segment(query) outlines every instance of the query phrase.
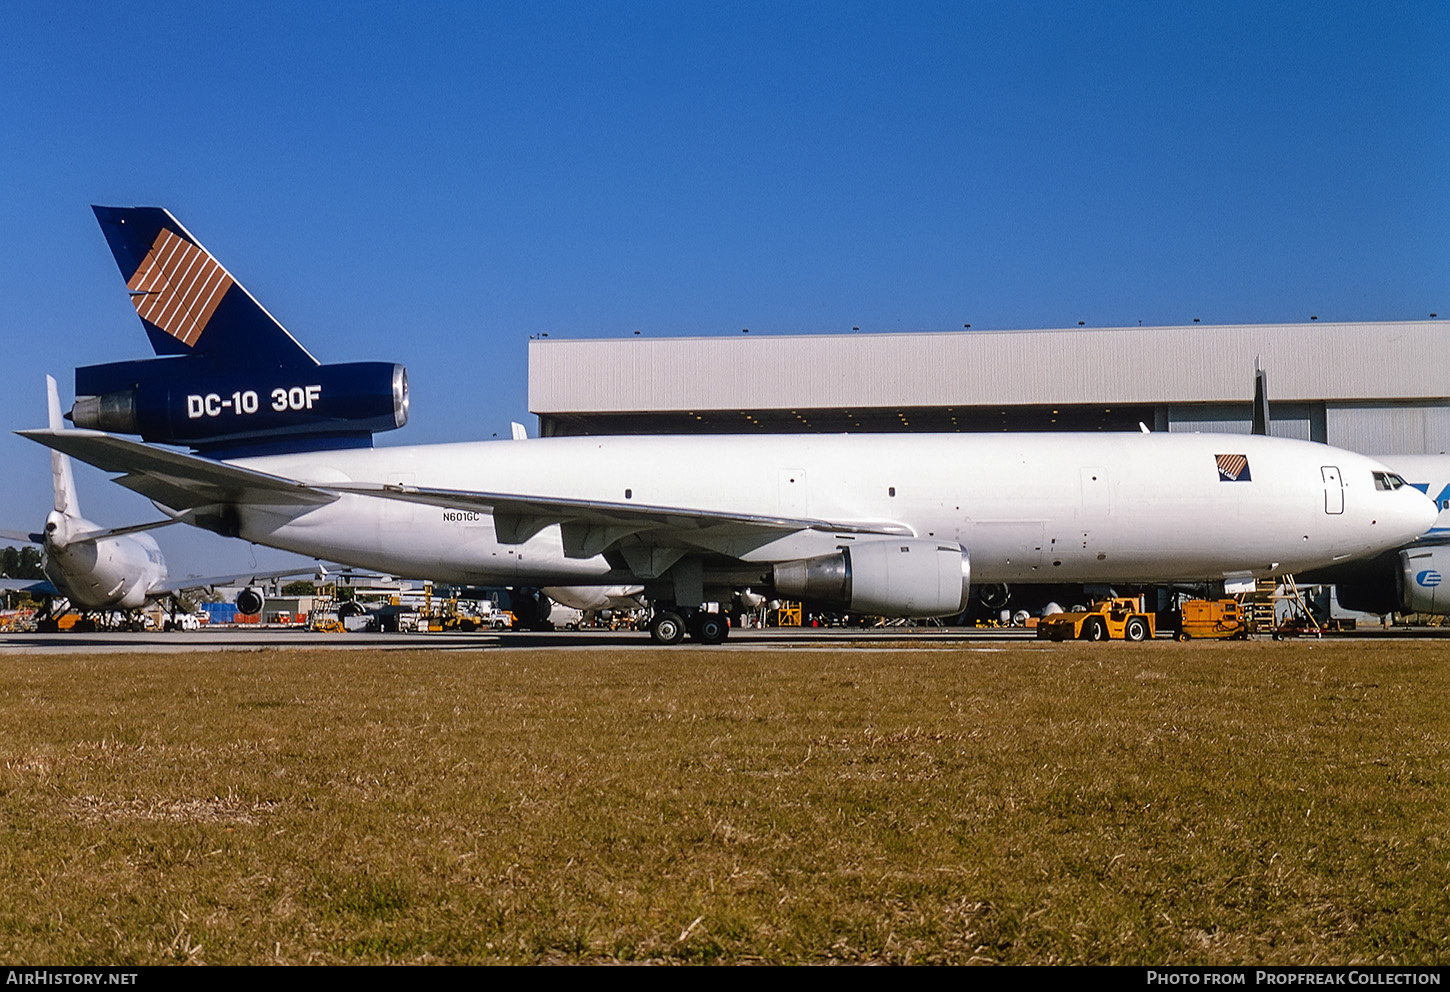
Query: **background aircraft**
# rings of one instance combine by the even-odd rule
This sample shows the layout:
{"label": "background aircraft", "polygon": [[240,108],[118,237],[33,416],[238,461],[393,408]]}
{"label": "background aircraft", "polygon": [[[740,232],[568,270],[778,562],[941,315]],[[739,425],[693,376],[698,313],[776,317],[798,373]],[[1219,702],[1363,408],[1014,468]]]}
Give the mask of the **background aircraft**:
{"label": "background aircraft", "polygon": [[[53,506],[40,533],[30,534],[5,533],[5,537],[41,543],[46,580],[0,579],[0,589],[26,592],[40,597],[63,596],[72,607],[84,612],[137,611],[153,600],[173,598],[182,592],[241,582],[250,583],[284,575],[303,574],[297,570],[178,579],[169,578],[163,554],[148,531],[180,522],[174,518],[137,525],[106,529],[81,517],[71,461],[64,453],[52,451]],[[53,430],[64,427],[55,378],[46,376],[49,421]]]}

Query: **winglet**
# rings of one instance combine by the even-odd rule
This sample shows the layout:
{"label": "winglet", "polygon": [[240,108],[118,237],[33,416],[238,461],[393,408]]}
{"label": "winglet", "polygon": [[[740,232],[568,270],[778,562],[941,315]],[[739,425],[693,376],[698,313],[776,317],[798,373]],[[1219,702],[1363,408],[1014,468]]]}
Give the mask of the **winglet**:
{"label": "winglet", "polygon": [[317,365],[315,360],[167,210],[155,207],[92,207],[128,288],[133,305],[157,355],[207,354],[240,366],[275,365],[289,367]]}
{"label": "winglet", "polygon": [[[57,450],[52,450],[51,456],[53,481],[53,509],[66,516],[80,517],[72,466],[69,456]],[[65,426],[62,416],[56,380],[51,375],[46,375],[49,426],[51,430],[62,430]]]}

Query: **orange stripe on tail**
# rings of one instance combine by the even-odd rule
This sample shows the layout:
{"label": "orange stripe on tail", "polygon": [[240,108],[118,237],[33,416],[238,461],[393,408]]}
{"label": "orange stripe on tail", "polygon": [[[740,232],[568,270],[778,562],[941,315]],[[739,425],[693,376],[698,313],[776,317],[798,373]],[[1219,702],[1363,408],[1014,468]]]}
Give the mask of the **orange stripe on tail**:
{"label": "orange stripe on tail", "polygon": [[190,242],[163,228],[158,235],[145,259],[127,283],[132,293],[132,302],[139,316],[189,346],[193,346],[202,334],[225,293],[233,285],[233,279],[213,258]]}

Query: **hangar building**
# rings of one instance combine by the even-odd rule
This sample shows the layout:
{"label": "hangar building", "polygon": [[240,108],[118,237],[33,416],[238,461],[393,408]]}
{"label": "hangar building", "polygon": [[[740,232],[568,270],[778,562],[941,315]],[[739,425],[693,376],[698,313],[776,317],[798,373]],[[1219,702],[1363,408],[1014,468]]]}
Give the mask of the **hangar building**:
{"label": "hangar building", "polygon": [[1249,432],[1256,366],[1266,371],[1274,435],[1321,441],[1370,454],[1432,454],[1450,451],[1450,336],[1443,321],[1221,325],[1044,330],[808,335],[595,339],[536,339],[529,344],[529,404],[543,436],[651,433],[1053,431],[1130,430]]}

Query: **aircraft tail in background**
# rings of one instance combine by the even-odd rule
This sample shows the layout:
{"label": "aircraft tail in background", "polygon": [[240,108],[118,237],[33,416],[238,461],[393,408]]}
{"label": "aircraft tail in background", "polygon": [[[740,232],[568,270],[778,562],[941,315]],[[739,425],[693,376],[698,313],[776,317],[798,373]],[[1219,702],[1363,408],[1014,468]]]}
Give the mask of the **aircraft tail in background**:
{"label": "aircraft tail in background", "polygon": [[[53,510],[67,517],[79,518],[80,514],[72,465],[69,456],[53,450],[51,455],[53,483]],[[53,430],[63,430],[65,426],[62,416],[56,380],[48,374],[46,378],[47,388],[49,427]]]}

